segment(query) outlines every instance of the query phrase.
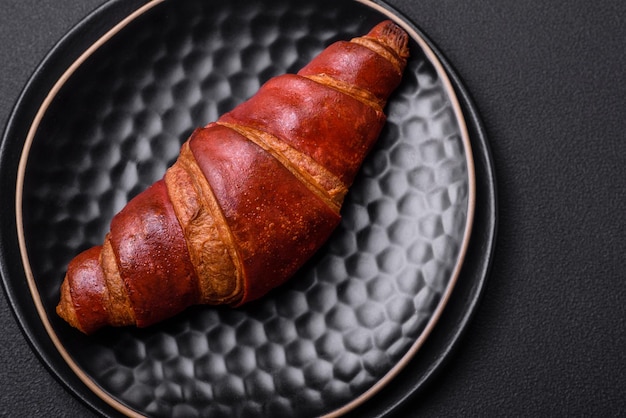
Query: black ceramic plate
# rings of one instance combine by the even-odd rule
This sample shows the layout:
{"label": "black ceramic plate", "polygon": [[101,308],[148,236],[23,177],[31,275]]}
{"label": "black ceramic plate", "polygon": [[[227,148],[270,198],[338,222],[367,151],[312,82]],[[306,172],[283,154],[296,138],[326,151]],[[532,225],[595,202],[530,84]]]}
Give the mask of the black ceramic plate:
{"label": "black ceramic plate", "polygon": [[[10,301],[25,332],[45,362],[75,394],[104,415],[197,416],[304,416],[355,414],[361,416],[385,414],[417,391],[443,362],[465,326],[481,294],[491,254],[495,224],[495,203],[492,173],[485,138],[467,95],[447,64],[415,27],[384,4],[343,0],[326,1],[252,0],[234,1],[174,0],[145,2],[114,1],[101,8],[71,32],[44,61],[19,102],[3,138],[1,162],[3,189],[14,189],[15,212],[2,214],[2,278]],[[395,20],[411,34],[411,57],[403,83],[388,103],[388,125],[365,164],[343,207],[343,222],[325,247],[290,281],[261,300],[240,308],[197,307],[152,328],[106,330],[88,338],[72,329],[53,313],[67,262],[81,250],[101,242],[113,214],[133,196],[159,178],[176,157],[180,145],[195,127],[208,123],[254,93],[268,77],[297,70],[331,41],[361,35],[386,17]]]}

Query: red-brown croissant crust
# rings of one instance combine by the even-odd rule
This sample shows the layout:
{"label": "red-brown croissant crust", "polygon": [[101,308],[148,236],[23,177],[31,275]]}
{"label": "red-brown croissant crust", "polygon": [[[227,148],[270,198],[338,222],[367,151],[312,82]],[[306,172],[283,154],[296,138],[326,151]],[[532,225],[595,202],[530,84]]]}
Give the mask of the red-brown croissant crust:
{"label": "red-brown croissant crust", "polygon": [[181,148],[179,158],[160,180],[134,198],[113,219],[103,244],[79,254],[70,262],[62,287],[57,313],[73,326],[86,333],[91,333],[103,326],[147,326],[170,317],[195,304],[223,304],[238,305],[261,297],[293,275],[325,242],[339,222],[342,202],[364,158],[373,146],[385,122],[383,110],[388,97],[400,82],[408,54],[408,35],[391,21],[385,21],[376,26],[365,36],[332,44],[295,75],[282,75],[270,80],[251,98],[209,125],[195,130]]}

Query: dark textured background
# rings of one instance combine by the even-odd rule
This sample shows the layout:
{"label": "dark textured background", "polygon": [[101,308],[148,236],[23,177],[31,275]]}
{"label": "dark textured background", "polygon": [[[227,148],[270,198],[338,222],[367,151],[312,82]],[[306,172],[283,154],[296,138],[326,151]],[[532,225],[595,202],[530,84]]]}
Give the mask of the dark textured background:
{"label": "dark textured background", "polygon": [[[616,416],[626,414],[626,287],[622,265],[626,249],[626,70],[626,4],[621,0],[605,0],[601,2],[484,0],[480,2],[428,0],[389,0],[432,39],[458,72],[481,113],[492,149],[498,183],[499,229],[493,267],[482,303],[455,355],[425,392],[411,402],[401,416],[536,415],[589,415]],[[0,124],[3,128],[20,91],[40,61],[59,38],[103,0],[0,0],[3,11],[0,15]],[[0,297],[0,416],[89,416],[90,411],[65,390],[39,361],[22,335],[5,297]]]}

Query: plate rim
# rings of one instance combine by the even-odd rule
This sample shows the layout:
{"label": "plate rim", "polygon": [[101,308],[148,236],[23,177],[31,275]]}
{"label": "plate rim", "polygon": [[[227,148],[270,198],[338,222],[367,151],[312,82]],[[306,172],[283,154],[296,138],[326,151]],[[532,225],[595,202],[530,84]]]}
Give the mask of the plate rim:
{"label": "plate rim", "polygon": [[[419,45],[432,63],[445,84],[454,108],[456,119],[462,131],[468,172],[468,184],[471,189],[468,199],[468,212],[462,248],[446,291],[435,312],[429,321],[427,329],[417,338],[423,342],[416,341],[398,363],[373,386],[353,401],[327,415],[330,416],[342,415],[367,400],[398,373],[414,356],[437,323],[454,289],[464,263],[474,224],[476,197],[476,177],[471,143],[466,122],[466,115],[457,96],[458,92],[449,77],[453,78],[456,83],[461,83],[445,64],[441,62],[443,57],[433,49],[433,45],[426,38],[402,13],[396,11],[387,4],[370,0],[352,0],[366,5],[387,16],[403,27]],[[138,16],[168,0],[150,0],[119,22],[96,41],[73,62],[57,81],[38,110],[23,147],[18,170],[18,180],[16,184],[16,218],[18,230],[21,229],[21,191],[23,184],[23,174],[29,150],[35,135],[38,124],[58,89],[73,73],[91,54],[125,27]],[[47,322],[44,326],[53,343],[72,371],[80,377],[87,374],[67,355],[51,325]],[[36,288],[32,272],[28,273],[28,262],[22,230],[18,236],[21,255],[24,259],[24,267],[27,271],[28,283],[32,293],[31,297],[35,298]],[[77,28],[94,18],[106,7],[111,7],[121,2],[113,0],[105,3],[82,20],[58,43],[56,47],[71,36]],[[142,416],[115,399],[114,405],[106,400],[112,397],[108,395],[103,400],[119,412],[132,416]],[[48,321],[47,316],[43,310],[43,304],[40,299],[34,301],[41,320]],[[87,376],[89,381],[81,380],[91,391],[104,392]],[[3,280],[5,291],[15,312],[15,305]],[[14,111],[17,111],[25,93],[31,84],[29,81]],[[32,77],[37,77],[49,56],[44,61]],[[6,126],[9,132],[13,120],[13,114]],[[17,314],[22,329],[26,327]],[[27,333],[28,338],[33,340],[33,336]],[[41,352],[37,350],[41,357],[45,357]],[[123,406],[122,410],[118,409],[119,405]]]}

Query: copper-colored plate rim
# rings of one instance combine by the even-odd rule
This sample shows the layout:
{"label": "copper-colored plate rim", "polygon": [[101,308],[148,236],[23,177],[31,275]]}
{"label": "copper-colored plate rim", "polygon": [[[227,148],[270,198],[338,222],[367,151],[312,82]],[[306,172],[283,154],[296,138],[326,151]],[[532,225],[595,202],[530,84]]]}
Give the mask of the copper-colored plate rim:
{"label": "copper-colored plate rim", "polygon": [[[463,111],[452,84],[445,69],[429,45],[409,22],[381,4],[368,0],[354,0],[382,14],[403,28],[421,48],[443,83],[455,115],[465,152],[468,181],[468,195],[467,218],[462,242],[456,262],[446,289],[424,330],[399,362],[370,388],[347,404],[329,413],[324,417],[333,418],[345,414],[362,404],[377,393],[407,365],[423,345],[438,321],[452,293],[460,273],[470,241],[475,211],[476,197],[475,169],[469,134]],[[71,64],[54,85],[45,98],[38,110],[29,129],[19,162],[16,185],[16,220],[19,248],[28,284],[37,312],[48,335],[61,356],[78,378],[95,394],[115,410],[130,417],[140,417],[144,416],[125,405],[102,389],[74,360],[61,342],[50,322],[38,290],[27,253],[22,210],[24,181],[29,153],[39,126],[50,105],[63,86],[79,67],[97,50],[140,16],[167,0],[152,0],[128,15],[91,45]]]}

